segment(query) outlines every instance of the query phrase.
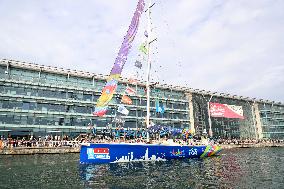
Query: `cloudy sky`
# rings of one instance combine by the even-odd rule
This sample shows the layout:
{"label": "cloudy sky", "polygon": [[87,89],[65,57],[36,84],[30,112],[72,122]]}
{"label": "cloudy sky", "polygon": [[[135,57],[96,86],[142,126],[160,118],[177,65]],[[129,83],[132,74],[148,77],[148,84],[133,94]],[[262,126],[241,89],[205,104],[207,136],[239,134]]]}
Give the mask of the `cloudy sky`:
{"label": "cloudy sky", "polygon": [[[153,59],[152,79],[164,83],[186,86],[194,88],[260,98],[284,102],[284,1],[280,0],[190,0],[151,0],[157,4],[152,8],[153,37],[158,39],[152,46]],[[136,0],[67,0],[63,1],[53,0],[0,0],[0,59],[4,58],[36,63],[105,74],[109,73],[129,24],[136,6]],[[139,53],[138,47],[144,40],[143,34],[146,27],[145,14],[142,18],[140,28],[122,75],[131,76],[135,71],[133,64],[138,57]],[[139,73],[141,78],[144,73],[142,69]]]}

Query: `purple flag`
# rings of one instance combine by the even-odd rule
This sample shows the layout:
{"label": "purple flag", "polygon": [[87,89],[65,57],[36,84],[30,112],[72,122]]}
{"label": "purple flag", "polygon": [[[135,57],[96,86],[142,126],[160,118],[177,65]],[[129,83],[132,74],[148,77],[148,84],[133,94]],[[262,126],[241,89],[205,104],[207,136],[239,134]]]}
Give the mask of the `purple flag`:
{"label": "purple flag", "polygon": [[112,98],[114,93],[115,93],[117,85],[117,79],[119,78],[125,63],[127,59],[127,56],[131,47],[131,44],[133,41],[137,32],[138,28],[139,21],[145,5],[144,0],[139,0],[137,7],[126,35],[121,46],[118,54],[109,76],[106,86],[104,87],[101,95],[97,101],[97,102],[94,113],[93,114],[97,116],[102,116],[107,112],[107,108],[108,104]]}
{"label": "purple flag", "polygon": [[131,44],[134,39],[138,29],[139,20],[142,13],[145,5],[144,0],[139,0],[135,13],[133,17],[130,25],[126,35],[124,38],[122,45],[119,51],[118,55],[116,59],[113,67],[110,74],[111,75],[121,74],[123,67],[127,59],[127,56],[131,47]]}

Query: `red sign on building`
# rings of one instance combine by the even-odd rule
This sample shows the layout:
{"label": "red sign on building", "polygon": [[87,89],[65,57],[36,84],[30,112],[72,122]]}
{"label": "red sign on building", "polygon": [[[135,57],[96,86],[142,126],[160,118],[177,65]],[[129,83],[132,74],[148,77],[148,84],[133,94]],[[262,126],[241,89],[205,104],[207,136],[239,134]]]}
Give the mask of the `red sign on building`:
{"label": "red sign on building", "polygon": [[244,119],[242,106],[231,105],[216,103],[210,103],[210,116],[213,117],[220,117],[231,118],[235,118]]}

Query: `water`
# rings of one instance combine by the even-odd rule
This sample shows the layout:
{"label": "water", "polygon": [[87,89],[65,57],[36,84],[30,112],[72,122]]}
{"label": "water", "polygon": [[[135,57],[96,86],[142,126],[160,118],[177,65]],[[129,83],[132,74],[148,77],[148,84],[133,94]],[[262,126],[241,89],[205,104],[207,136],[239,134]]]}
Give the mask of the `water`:
{"label": "water", "polygon": [[162,162],[144,162],[97,165],[88,165],[82,166],[78,164],[79,154],[43,155],[7,156],[0,156],[0,188],[284,188],[284,148],[253,148],[224,150],[220,156],[204,159],[177,160]]}

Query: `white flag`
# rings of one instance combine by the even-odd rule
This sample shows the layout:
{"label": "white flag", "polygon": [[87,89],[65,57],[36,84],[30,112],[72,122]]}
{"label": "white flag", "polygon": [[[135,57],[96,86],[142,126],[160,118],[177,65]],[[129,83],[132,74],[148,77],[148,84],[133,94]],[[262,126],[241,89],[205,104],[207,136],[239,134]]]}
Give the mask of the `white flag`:
{"label": "white flag", "polygon": [[129,111],[123,106],[125,105],[120,104],[122,105],[118,105],[118,110],[116,110],[120,113],[125,114],[123,115],[128,115],[129,113]]}

